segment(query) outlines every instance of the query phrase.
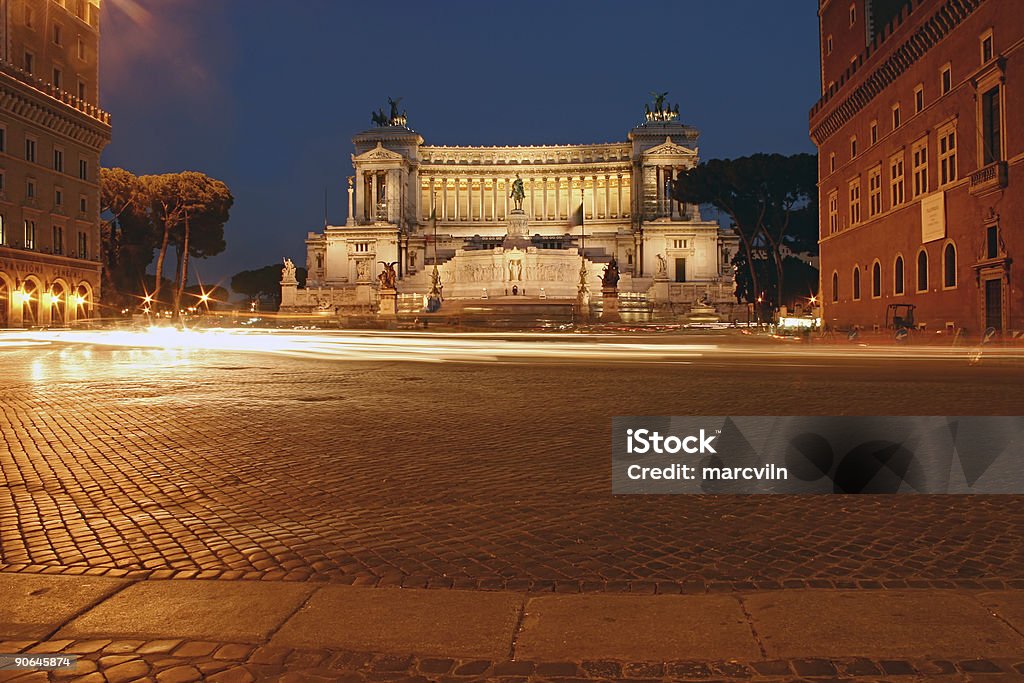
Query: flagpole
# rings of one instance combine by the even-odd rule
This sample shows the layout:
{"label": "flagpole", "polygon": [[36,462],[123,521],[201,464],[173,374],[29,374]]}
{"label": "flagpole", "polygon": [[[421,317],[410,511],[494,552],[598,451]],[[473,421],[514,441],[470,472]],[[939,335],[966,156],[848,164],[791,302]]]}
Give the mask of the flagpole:
{"label": "flagpole", "polygon": [[579,275],[579,280],[577,302],[581,321],[589,321],[589,295],[587,283],[587,275],[585,251],[585,177],[581,176],[581,204],[580,208],[581,240],[581,267]]}
{"label": "flagpole", "polygon": [[440,279],[437,264],[437,227],[436,204],[436,191],[432,198],[432,212],[431,214],[433,226],[433,264],[431,278],[432,285],[428,299],[428,310],[432,312],[436,311],[440,306],[441,296]]}

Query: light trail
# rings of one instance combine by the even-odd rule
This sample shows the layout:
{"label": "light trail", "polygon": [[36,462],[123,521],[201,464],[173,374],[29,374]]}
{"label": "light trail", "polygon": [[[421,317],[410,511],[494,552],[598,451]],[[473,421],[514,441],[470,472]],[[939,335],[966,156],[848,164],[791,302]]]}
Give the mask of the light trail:
{"label": "light trail", "polygon": [[[174,352],[227,352],[272,354],[323,360],[444,362],[478,363],[482,362],[643,363],[690,363],[699,359],[781,366],[828,361],[938,361],[972,362],[980,347],[910,346],[851,344],[805,344],[763,339],[756,343],[731,337],[696,337],[690,342],[682,335],[655,335],[588,333],[543,333],[521,332],[447,333],[423,331],[308,331],[257,329],[185,329],[169,327],[154,327],[141,330],[55,330],[7,332],[0,335],[0,348],[37,347],[45,345],[147,349]],[[983,358],[1010,361],[1024,361],[1024,347],[983,346]]]}

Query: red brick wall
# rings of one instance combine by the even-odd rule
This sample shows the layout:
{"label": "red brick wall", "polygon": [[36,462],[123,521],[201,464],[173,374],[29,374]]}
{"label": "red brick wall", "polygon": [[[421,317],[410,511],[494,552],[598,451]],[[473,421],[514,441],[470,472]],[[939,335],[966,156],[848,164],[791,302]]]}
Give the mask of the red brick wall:
{"label": "red brick wall", "polygon": [[[904,302],[918,305],[914,317],[932,330],[943,327],[948,320],[974,334],[983,326],[981,293],[974,265],[984,257],[986,216],[997,212],[1007,255],[1018,258],[1017,268],[1024,267],[1024,207],[1021,200],[1024,183],[1024,90],[1024,48],[1010,48],[1024,37],[1024,16],[1016,0],[985,0],[978,8],[837,129],[819,138],[821,213],[821,273],[825,320],[838,326],[883,324],[887,304]],[[980,62],[980,34],[993,27],[995,53],[1005,58],[1003,133],[1006,159],[1010,161],[1008,188],[982,197],[970,194],[969,178],[981,165],[978,141],[978,91],[973,80],[987,71]],[[812,137],[819,125],[947,1],[943,0],[915,1],[913,12],[890,38],[861,60],[858,70],[829,100],[811,112]],[[945,190],[946,238],[921,245],[921,200],[913,198],[912,144],[927,135],[929,191]],[[957,180],[939,189],[938,128],[953,121],[957,127]],[[1006,328],[1024,330],[1024,293],[1011,274],[1004,296],[1008,300]],[[893,208],[889,188],[889,158],[903,151],[906,203]],[[869,218],[869,169],[882,163],[882,214]],[[942,249],[950,239],[957,248],[957,287],[943,288]],[[822,8],[822,30],[848,20],[848,3],[831,0]],[[861,222],[851,225],[848,195],[849,180],[859,177],[861,185]],[[929,291],[916,292],[917,253],[923,246],[929,254]],[[905,295],[893,294],[893,263],[897,252],[905,258]],[[829,235],[828,194],[838,189],[839,232]],[[881,298],[871,297],[871,265],[877,258],[882,264]],[[952,72],[952,92],[941,95],[940,68],[948,62]],[[852,298],[852,270],[856,264],[861,269],[861,296],[858,302]],[[924,110],[915,114],[915,89],[921,83],[924,89]],[[902,125],[893,131],[890,108],[900,102]],[[833,304],[832,271],[839,272],[839,300]],[[878,143],[870,144],[870,121],[878,120]],[[858,155],[851,159],[849,139],[858,136]],[[863,37],[849,35],[850,46],[864,46]],[[836,171],[830,171],[829,156],[836,154]]]}

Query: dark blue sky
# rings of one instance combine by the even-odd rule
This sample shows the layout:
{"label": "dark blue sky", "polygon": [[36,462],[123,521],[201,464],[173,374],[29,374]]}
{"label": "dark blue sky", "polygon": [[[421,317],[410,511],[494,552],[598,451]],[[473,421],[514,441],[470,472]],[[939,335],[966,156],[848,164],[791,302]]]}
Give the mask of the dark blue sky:
{"label": "dark blue sky", "polygon": [[679,102],[682,120],[701,129],[701,158],[732,157],[754,153],[814,151],[807,135],[807,113],[819,90],[816,0],[672,0],[665,2],[545,1],[343,2],[339,0],[111,0],[103,3],[101,68],[102,104],[113,116],[113,141],[103,156],[104,166],[121,166],[139,174],[195,169],[227,182],[235,197],[224,255],[194,263],[206,283],[287,257],[305,262],[304,234],[323,225],[324,187],[328,186],[330,222],[345,221],[344,179],[350,172],[351,136],[370,126],[370,112],[386,104],[387,96],[401,96],[412,127],[431,144],[469,145],[590,143],[622,140],[641,118],[651,90],[669,91],[669,101]]}

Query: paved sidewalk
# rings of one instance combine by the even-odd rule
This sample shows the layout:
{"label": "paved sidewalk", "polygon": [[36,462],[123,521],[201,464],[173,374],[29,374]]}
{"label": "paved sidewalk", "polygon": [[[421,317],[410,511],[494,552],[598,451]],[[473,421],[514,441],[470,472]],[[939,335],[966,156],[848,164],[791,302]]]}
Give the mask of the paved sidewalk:
{"label": "paved sidewalk", "polygon": [[789,680],[820,677],[907,680],[924,676],[962,680],[1001,674],[1003,680],[1024,680],[1024,591],[791,589],[678,595],[580,594],[369,588],[318,582],[147,580],[0,573],[0,652],[78,653],[78,670],[51,673],[0,672],[0,680],[166,681],[337,680],[516,678],[539,680],[597,678]]}

